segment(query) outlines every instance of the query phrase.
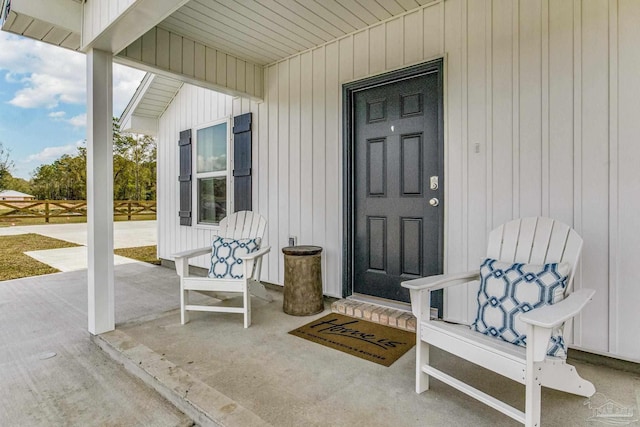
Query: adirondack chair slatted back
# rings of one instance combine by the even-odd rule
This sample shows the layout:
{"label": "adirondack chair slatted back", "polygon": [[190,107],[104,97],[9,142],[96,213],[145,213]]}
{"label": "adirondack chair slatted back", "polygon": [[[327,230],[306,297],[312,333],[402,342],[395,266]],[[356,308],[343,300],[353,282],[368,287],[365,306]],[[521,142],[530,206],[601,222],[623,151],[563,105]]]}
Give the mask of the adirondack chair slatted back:
{"label": "adirondack chair slatted back", "polygon": [[513,220],[496,228],[490,233],[488,241],[487,257],[509,262],[540,264],[559,262],[567,262],[572,266],[565,295],[571,292],[576,266],[582,247],[583,241],[576,231],[564,224],[549,218],[532,217]]}
{"label": "adirondack chair slatted back", "polygon": [[[272,298],[260,280],[260,276],[263,256],[270,252],[270,247],[262,241],[266,228],[266,220],[258,214],[250,211],[240,211],[231,214],[220,221],[217,236],[232,239],[249,239],[260,238],[260,250],[239,256],[245,260],[241,266],[237,261],[238,252],[233,253],[228,256],[218,253],[219,257],[212,259],[212,277],[197,277],[190,275],[188,260],[201,255],[211,257],[212,248],[199,248],[182,252],[175,254],[177,270],[180,276],[181,298],[180,304],[181,312],[181,323],[185,325],[189,320],[188,312],[193,311],[219,312],[226,313],[242,313],[244,317],[244,328],[250,327],[251,321],[251,295],[270,302]],[[225,294],[240,294],[242,298],[242,306],[229,306],[193,304],[189,302],[189,296],[192,291],[206,291],[208,296],[217,297],[217,292]],[[233,271],[234,266],[239,266],[241,271],[239,275]]]}
{"label": "adirondack chair slatted back", "polygon": [[262,239],[264,235],[266,227],[266,220],[259,214],[249,211],[239,211],[226,217],[220,222],[219,227],[218,234],[220,237],[237,239],[250,238],[254,238],[258,237]]}
{"label": "adirondack chair slatted back", "polygon": [[[540,292],[540,287],[534,283],[531,289],[522,289],[521,274],[512,274],[519,282],[510,289],[512,299],[502,299],[496,310],[491,307],[495,301],[494,292],[502,294],[507,290],[510,272],[500,276],[496,271],[489,273],[494,275],[481,293],[478,279],[458,285],[467,278],[477,278],[477,270],[461,274],[456,273],[403,282],[403,287],[411,289],[412,311],[418,314],[416,356],[416,392],[421,393],[429,389],[430,376],[435,378],[495,409],[528,427],[541,426],[541,387],[546,387],[587,397],[595,394],[595,387],[576,373],[575,367],[568,364],[554,352],[548,354],[550,337],[554,337],[556,328],[567,328],[563,339],[570,340],[572,320],[592,298],[596,291],[584,288],[569,295],[583,243],[582,238],[569,226],[548,218],[537,217],[513,220],[491,231],[488,237],[487,257],[509,264],[522,263],[539,265],[564,262],[570,264],[571,270],[565,294],[569,298],[553,307],[537,306],[535,299],[528,302],[530,310],[525,313],[510,308],[524,303],[526,294]],[[429,353],[431,344],[444,352],[454,354],[472,363],[525,385],[525,411],[518,409],[431,365]],[[445,288],[445,301],[454,300],[444,311],[444,322],[431,320],[429,292],[439,287]],[[507,343],[522,332],[526,333],[525,349]],[[476,328],[468,328],[454,323],[470,326],[477,316]],[[494,331],[506,331],[504,335],[492,336]],[[527,273],[523,280],[530,281]],[[521,329],[517,323],[522,324],[526,329]],[[515,319],[507,316],[522,316]],[[554,338],[554,351],[557,342]]]}

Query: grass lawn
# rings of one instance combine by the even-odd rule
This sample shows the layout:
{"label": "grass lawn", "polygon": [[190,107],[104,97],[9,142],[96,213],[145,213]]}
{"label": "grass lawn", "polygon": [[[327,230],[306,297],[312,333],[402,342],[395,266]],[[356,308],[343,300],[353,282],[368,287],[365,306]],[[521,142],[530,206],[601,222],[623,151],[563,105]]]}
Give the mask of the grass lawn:
{"label": "grass lawn", "polygon": [[114,254],[157,265],[160,265],[160,261],[157,257],[157,248],[155,244],[151,246],[147,246],[128,248],[122,248],[114,250]]}
{"label": "grass lawn", "polygon": [[[24,252],[80,246],[79,245],[33,233],[10,236],[0,236],[0,281],[55,273],[60,271],[23,254]],[[115,249],[114,254],[157,265],[161,264],[156,255],[156,245],[139,247]]]}
{"label": "grass lawn", "polygon": [[46,274],[54,273],[59,271],[28,256],[22,252],[51,249],[79,246],[76,244],[36,234],[31,233],[13,236],[0,236],[0,281]]}

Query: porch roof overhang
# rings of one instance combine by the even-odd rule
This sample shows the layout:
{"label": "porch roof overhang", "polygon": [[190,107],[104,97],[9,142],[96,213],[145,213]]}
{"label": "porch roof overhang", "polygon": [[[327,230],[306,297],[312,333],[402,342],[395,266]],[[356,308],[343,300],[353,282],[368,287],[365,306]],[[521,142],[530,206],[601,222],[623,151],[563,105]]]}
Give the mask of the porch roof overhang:
{"label": "porch roof overhang", "polygon": [[120,129],[127,132],[142,133],[147,135],[156,136],[158,131],[158,119],[164,112],[184,83],[177,80],[149,73],[147,73],[143,78],[140,84],[120,117]]}
{"label": "porch roof overhang", "polygon": [[93,48],[110,51],[114,54],[114,61],[235,96],[246,96],[259,100],[263,98],[263,69],[288,57],[339,39],[439,0],[373,0],[365,2],[350,0],[310,0],[278,2],[271,0],[193,0],[169,1],[129,0],[115,1],[106,8],[95,0],[52,0],[37,2],[30,0],[0,0],[2,4],[1,29],[70,49],[84,51]]}
{"label": "porch roof overhang", "polygon": [[0,5],[0,28],[5,31],[20,35],[72,50],[78,50],[81,44],[82,0],[51,0],[44,2],[36,2],[32,0],[1,0]]}

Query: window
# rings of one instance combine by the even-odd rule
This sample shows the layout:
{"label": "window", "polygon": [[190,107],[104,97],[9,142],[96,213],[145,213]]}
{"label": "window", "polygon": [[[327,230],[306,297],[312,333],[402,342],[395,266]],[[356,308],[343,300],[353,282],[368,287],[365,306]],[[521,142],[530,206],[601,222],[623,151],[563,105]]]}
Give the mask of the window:
{"label": "window", "polygon": [[[178,189],[179,207],[178,214],[181,226],[191,226],[195,224],[204,227],[216,226],[230,212],[252,209],[252,180],[251,175],[252,155],[252,113],[248,112],[234,117],[231,127],[231,117],[202,126],[194,131],[186,129],[179,132],[178,147]],[[233,128],[233,138],[230,133]]]}
{"label": "window", "polygon": [[232,212],[231,203],[231,186],[228,171],[231,170],[230,163],[231,154],[230,147],[229,121],[226,119],[221,122],[196,130],[195,171],[194,190],[195,198],[194,202],[197,212],[197,223],[205,225],[217,225],[223,218],[227,216],[227,212]]}

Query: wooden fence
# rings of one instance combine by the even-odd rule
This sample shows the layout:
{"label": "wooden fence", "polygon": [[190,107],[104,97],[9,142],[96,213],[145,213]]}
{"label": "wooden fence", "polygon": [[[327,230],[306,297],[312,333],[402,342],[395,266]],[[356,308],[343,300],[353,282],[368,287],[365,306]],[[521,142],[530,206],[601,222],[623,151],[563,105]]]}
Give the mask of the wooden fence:
{"label": "wooden fence", "polygon": [[[44,222],[49,223],[51,218],[62,218],[83,217],[87,217],[87,201],[51,200],[11,201],[0,200],[0,219],[22,219],[26,218],[35,219],[42,218]],[[129,221],[134,216],[156,216],[156,201],[114,201],[114,217],[122,217],[126,216]]]}

